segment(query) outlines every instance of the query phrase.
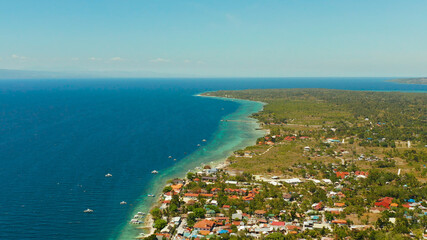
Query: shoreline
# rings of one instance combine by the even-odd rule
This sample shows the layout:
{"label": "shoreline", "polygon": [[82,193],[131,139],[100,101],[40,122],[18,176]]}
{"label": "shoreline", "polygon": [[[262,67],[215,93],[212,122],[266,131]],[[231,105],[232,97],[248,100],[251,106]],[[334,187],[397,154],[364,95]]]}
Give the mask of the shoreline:
{"label": "shoreline", "polygon": [[[176,178],[183,178],[187,172],[193,171],[206,165],[222,169],[226,168],[229,164],[227,161],[228,157],[235,151],[253,145],[257,138],[265,135],[265,131],[261,129],[257,120],[250,117],[253,113],[262,111],[266,103],[257,101],[202,95],[205,93],[200,93],[192,96],[199,97],[209,97],[224,101],[231,101],[236,102],[240,105],[235,112],[224,116],[218,126],[217,130],[213,135],[212,140],[182,160],[181,164],[166,169],[160,173],[150,181],[150,187],[143,192],[125,224],[121,225],[121,232],[116,239],[144,238],[154,233],[155,229],[152,225],[154,221],[149,213],[154,207],[159,206],[159,199],[165,186],[169,180]],[[142,219],[144,224],[138,225],[134,225],[129,223],[130,218],[138,212],[145,212],[146,214]],[[238,121],[243,121],[238,123],[225,121],[225,124],[222,120],[229,120],[229,118],[237,118]],[[146,199],[148,193],[156,195],[151,199]],[[227,138],[235,141],[230,145]],[[233,132],[228,137],[227,132]],[[141,237],[140,233],[146,234]]]}

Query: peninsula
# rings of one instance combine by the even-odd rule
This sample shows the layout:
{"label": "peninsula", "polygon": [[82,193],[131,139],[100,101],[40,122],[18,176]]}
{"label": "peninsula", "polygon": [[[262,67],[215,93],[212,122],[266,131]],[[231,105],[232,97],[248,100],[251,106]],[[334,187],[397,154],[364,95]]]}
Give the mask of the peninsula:
{"label": "peninsula", "polygon": [[390,80],[390,82],[393,82],[407,84],[416,84],[427,85],[427,77],[424,77],[420,78],[412,78],[396,79]]}
{"label": "peninsula", "polygon": [[315,89],[274,89],[270,90],[252,90],[208,92],[203,95],[265,102],[264,110],[253,115],[266,131],[266,135],[258,139],[254,145],[238,151],[228,158],[226,166],[221,169],[206,165],[197,172],[189,172],[185,179],[173,179],[165,187],[156,207],[152,209],[150,215],[154,220],[155,233],[145,239],[370,239],[421,239],[426,237],[427,215],[427,153],[426,146],[427,140],[426,117],[427,95],[423,93],[373,92]]}

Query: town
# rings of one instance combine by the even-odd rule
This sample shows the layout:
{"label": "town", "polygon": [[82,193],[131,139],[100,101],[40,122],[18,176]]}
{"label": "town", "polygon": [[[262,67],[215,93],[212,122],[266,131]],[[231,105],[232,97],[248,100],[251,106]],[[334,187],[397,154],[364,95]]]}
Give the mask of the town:
{"label": "town", "polygon": [[[256,141],[256,145],[237,151],[227,159],[226,165],[218,167],[205,165],[187,174],[186,178],[169,180],[158,203],[149,214],[155,230],[153,234],[140,237],[148,239],[323,239],[426,239],[427,211],[426,162],[425,135],[409,132],[423,132],[423,126],[414,121],[395,130],[396,122],[403,118],[389,113],[399,109],[395,105],[387,106],[389,110],[382,113],[383,117],[376,117],[376,112],[361,114],[351,118],[351,109],[334,104],[335,113],[316,109],[299,114],[300,108],[288,108],[288,113],[295,118],[291,119],[278,115],[284,111],[271,92],[264,90],[255,100],[262,100],[270,104],[255,116],[266,131],[266,135]],[[352,105],[351,98],[358,99],[360,93],[340,95],[338,90],[333,99],[345,96]],[[371,94],[369,104],[375,105],[375,99],[385,95]],[[140,224],[142,216],[136,215],[131,223]],[[284,95],[296,95],[298,91],[287,90]],[[245,91],[237,91],[239,98],[245,99]],[[424,104],[426,96],[422,96],[420,104]],[[395,134],[398,130],[407,134]],[[413,113],[410,117],[418,119]]]}

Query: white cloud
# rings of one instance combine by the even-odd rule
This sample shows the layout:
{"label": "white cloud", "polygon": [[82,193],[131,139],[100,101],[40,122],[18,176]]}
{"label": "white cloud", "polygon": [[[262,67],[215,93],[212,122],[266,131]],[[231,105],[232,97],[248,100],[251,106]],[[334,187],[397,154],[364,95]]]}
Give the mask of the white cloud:
{"label": "white cloud", "polygon": [[101,58],[89,57],[91,58],[87,58],[92,61],[98,61],[103,59]]}
{"label": "white cloud", "polygon": [[183,63],[190,63],[192,61],[187,59],[183,61],[185,62]]}
{"label": "white cloud", "polygon": [[27,60],[28,58],[28,57],[16,55],[17,54],[13,54],[12,53],[11,58],[21,60]]}
{"label": "white cloud", "polygon": [[120,57],[114,57],[110,58],[110,61],[123,61],[124,59]]}
{"label": "white cloud", "polygon": [[150,60],[150,62],[161,63],[171,62],[170,61],[169,59],[157,58],[155,59]]}

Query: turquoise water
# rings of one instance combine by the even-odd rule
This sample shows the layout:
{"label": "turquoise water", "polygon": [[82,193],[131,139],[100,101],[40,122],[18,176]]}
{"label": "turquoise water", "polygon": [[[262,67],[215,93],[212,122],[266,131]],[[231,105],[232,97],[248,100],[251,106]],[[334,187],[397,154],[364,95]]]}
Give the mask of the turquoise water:
{"label": "turquoise water", "polygon": [[[224,117],[223,120],[236,120],[234,121],[224,121],[220,123],[218,130],[214,133],[214,137],[206,145],[201,147],[197,150],[185,158],[178,164],[166,169],[153,178],[149,184],[150,188],[145,191],[142,196],[152,193],[159,194],[167,181],[176,177],[184,177],[187,172],[205,164],[215,165],[222,162],[236,150],[243,148],[250,145],[253,145],[256,139],[264,135],[264,130],[256,130],[259,126],[256,120],[248,116],[261,110],[264,104],[259,102],[254,102],[242,100],[233,100],[221,98],[212,98],[222,101],[232,101],[239,104],[238,110]],[[129,215],[129,219],[138,212],[148,212],[150,208],[155,202],[157,198],[146,199],[141,197],[139,206]],[[136,236],[142,231],[138,229],[133,225],[128,224],[124,224],[122,232],[118,239],[130,239]]]}

